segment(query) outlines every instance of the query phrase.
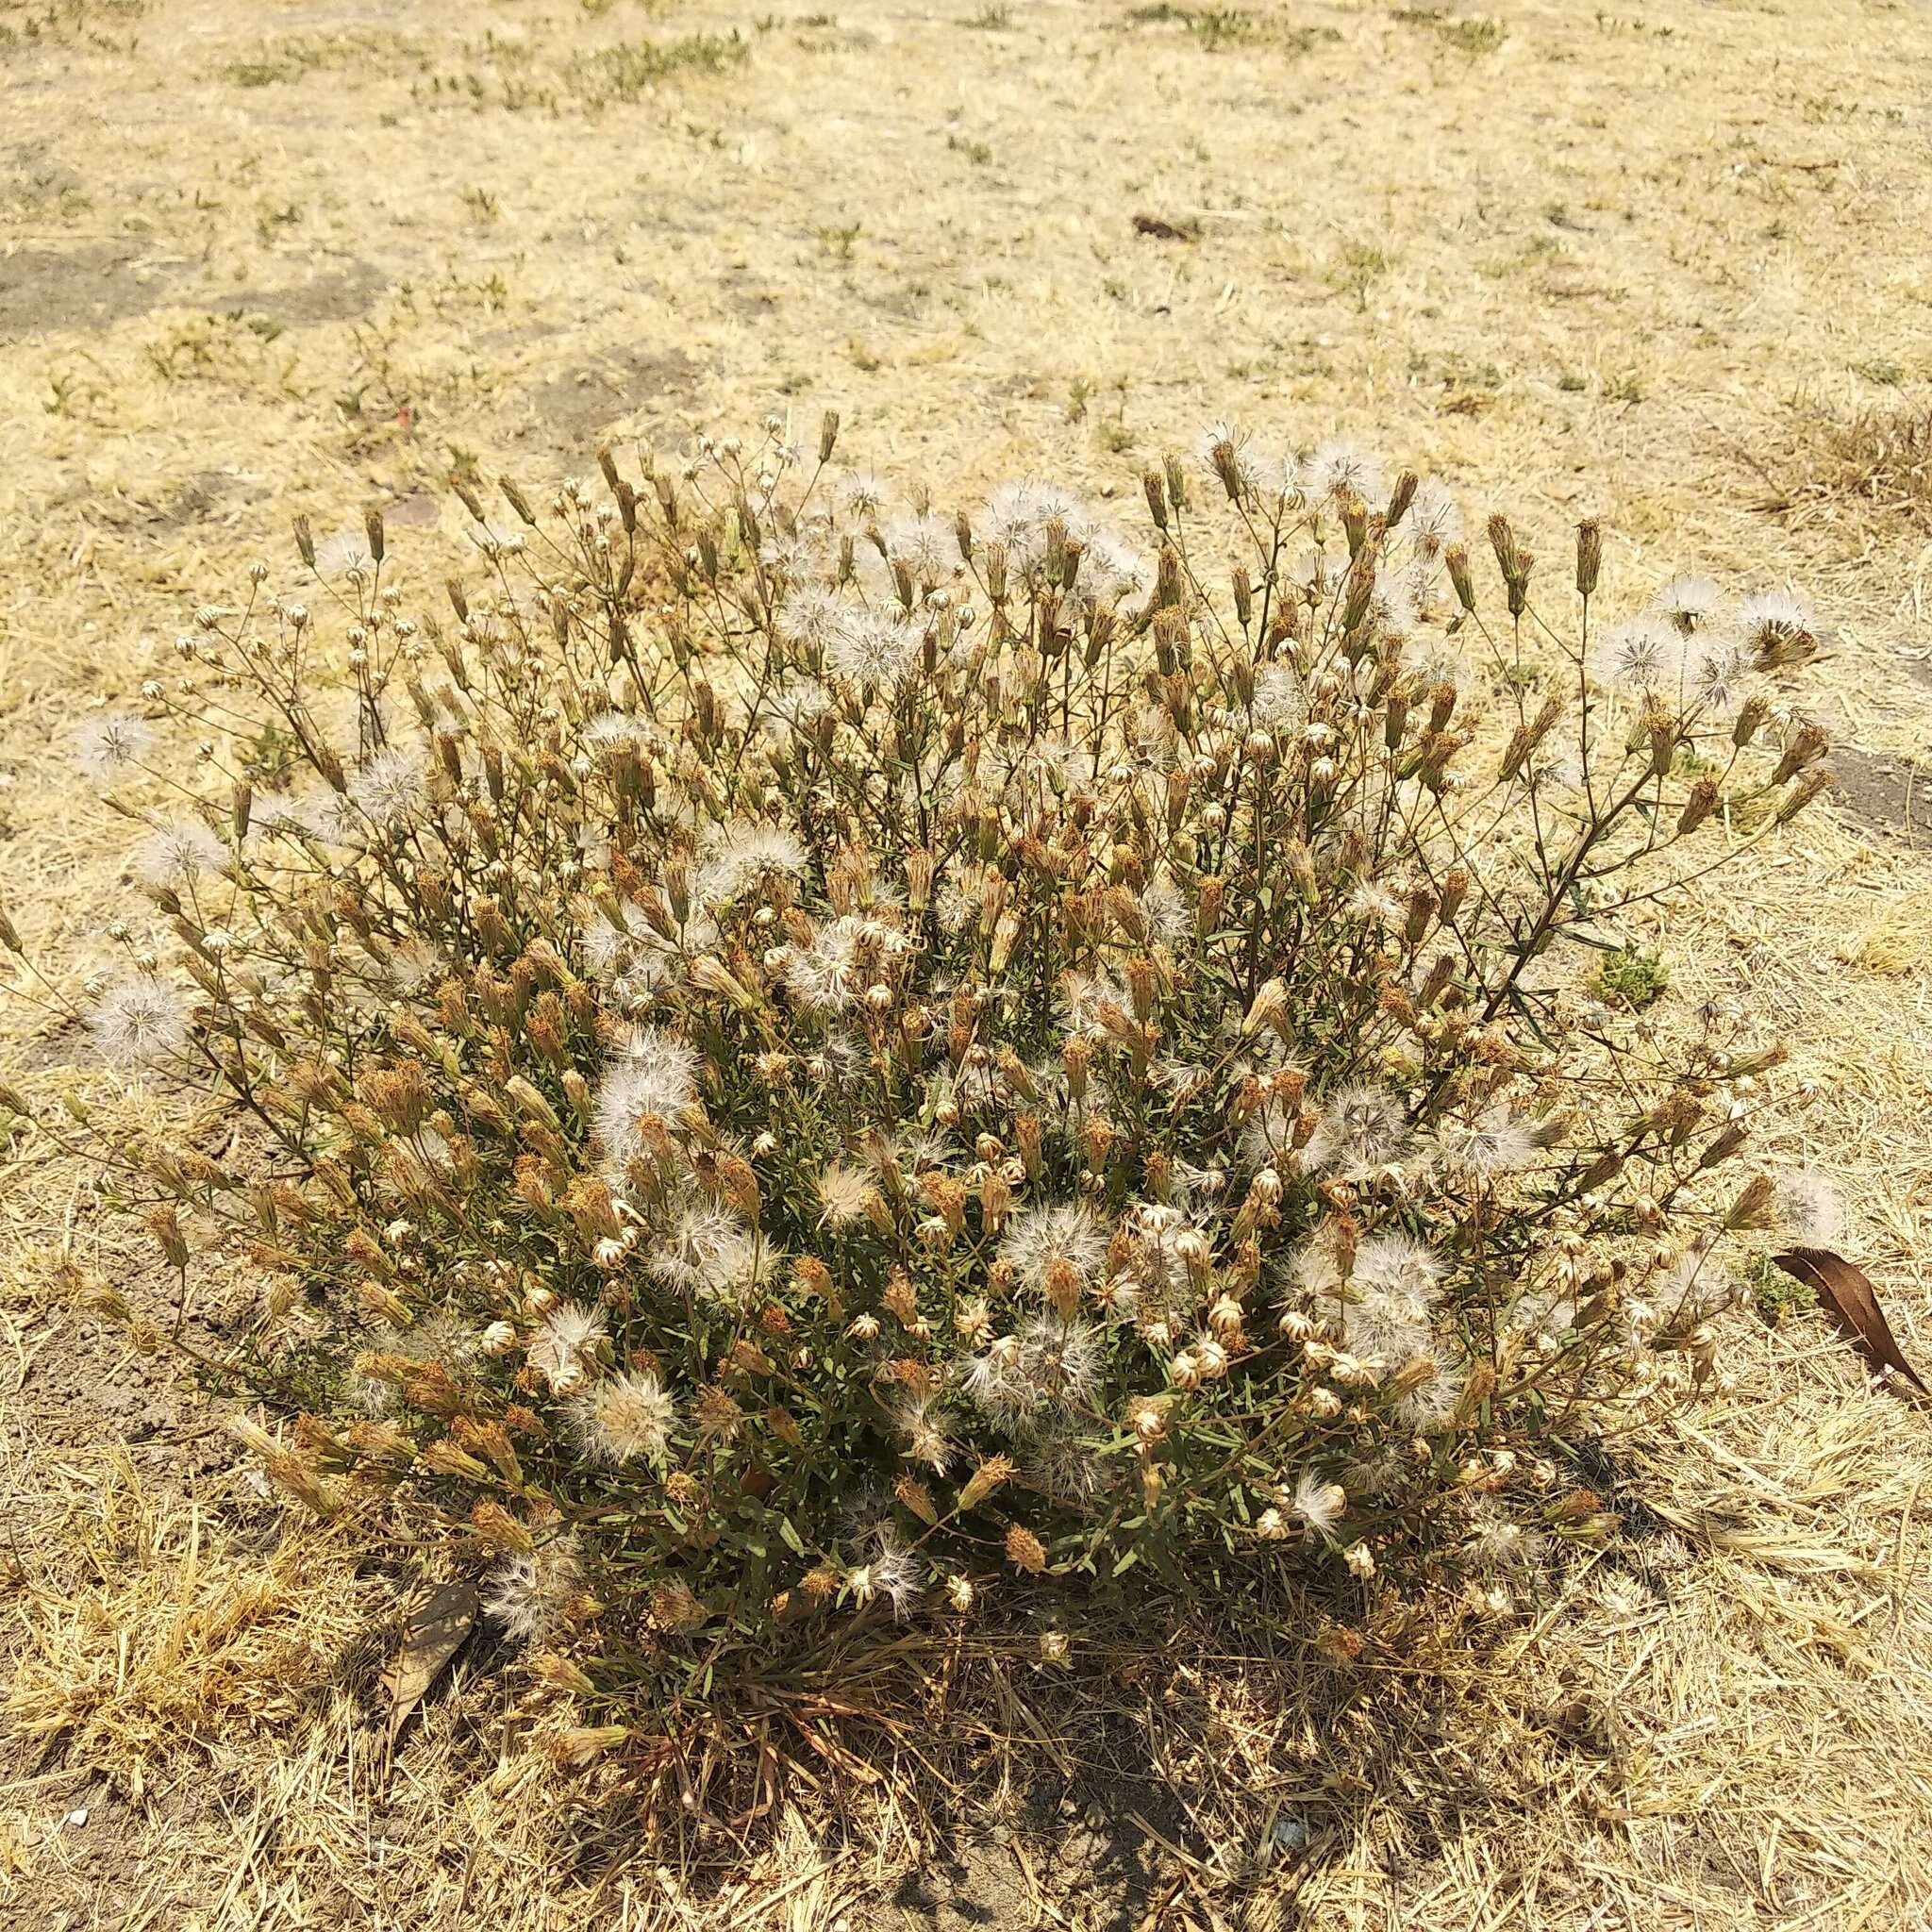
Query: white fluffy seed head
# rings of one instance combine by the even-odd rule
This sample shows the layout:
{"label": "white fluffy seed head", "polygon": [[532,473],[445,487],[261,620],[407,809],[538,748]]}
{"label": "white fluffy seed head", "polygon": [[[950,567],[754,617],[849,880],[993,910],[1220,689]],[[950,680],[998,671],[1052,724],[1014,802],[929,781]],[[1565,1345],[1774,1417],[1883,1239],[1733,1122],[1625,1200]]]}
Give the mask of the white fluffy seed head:
{"label": "white fluffy seed head", "polygon": [[593,1459],[617,1466],[640,1458],[660,1467],[668,1457],[676,1407],[655,1374],[638,1372],[614,1374],[594,1382],[572,1402],[569,1414],[579,1440]]}
{"label": "white fluffy seed head", "polygon": [[137,973],[118,982],[102,996],[90,1019],[91,1029],[101,1054],[113,1064],[125,1067],[146,1066],[170,1056],[184,1044],[189,1035],[189,1009],[183,998],[165,983],[147,974]]}

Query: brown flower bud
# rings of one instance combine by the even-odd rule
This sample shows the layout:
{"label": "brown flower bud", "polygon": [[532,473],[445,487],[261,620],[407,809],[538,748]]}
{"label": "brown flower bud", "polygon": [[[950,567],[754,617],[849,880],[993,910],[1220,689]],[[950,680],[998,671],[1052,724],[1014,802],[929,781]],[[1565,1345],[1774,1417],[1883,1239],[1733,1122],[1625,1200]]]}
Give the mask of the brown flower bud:
{"label": "brown flower bud", "polygon": [[1162,477],[1158,471],[1148,470],[1142,476],[1143,492],[1147,502],[1151,518],[1157,529],[1164,532],[1168,525],[1168,507],[1164,493]]}
{"label": "brown flower bud", "polygon": [[1708,819],[1718,807],[1721,797],[1719,786],[1714,778],[1705,774],[1694,782],[1677,820],[1677,830],[1681,836],[1695,830]]}
{"label": "brown flower bud", "polygon": [[1005,1549],[1008,1559],[1016,1568],[1028,1574],[1043,1574],[1047,1567],[1047,1553],[1042,1543],[1031,1530],[1016,1524],[1008,1528],[1005,1541]]}
{"label": "brown flower bud", "polygon": [[958,1508],[962,1513],[973,1509],[1006,1484],[1015,1474],[1015,1465],[1004,1455],[995,1455],[980,1464],[958,1492]]}
{"label": "brown flower bud", "polygon": [[1580,594],[1587,598],[1594,593],[1599,577],[1602,558],[1602,542],[1600,526],[1593,518],[1578,524],[1576,535],[1576,586]]}

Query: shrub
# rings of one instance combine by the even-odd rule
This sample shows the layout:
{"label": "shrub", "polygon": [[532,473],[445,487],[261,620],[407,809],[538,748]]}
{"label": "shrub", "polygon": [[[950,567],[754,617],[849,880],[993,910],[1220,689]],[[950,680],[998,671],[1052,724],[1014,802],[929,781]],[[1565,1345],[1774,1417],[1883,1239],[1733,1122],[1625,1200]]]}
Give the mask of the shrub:
{"label": "shrub", "polygon": [[[320,544],[297,525],[308,588],[201,611],[147,711],[90,725],[83,757],[105,778],[150,770],[167,719],[205,741],[196,783],[149,823],[135,866],[170,946],[123,925],[130,968],[90,1009],[102,1052],[166,1087],[225,1094],[249,1131],[230,1157],[49,1121],[113,1168],[183,1284],[195,1250],[235,1227],[274,1283],[248,1343],[211,1366],[293,1417],[280,1434],[242,1424],[279,1483],[319,1511],[373,1510],[402,1491],[489,1570],[488,1607],[562,1682],[593,1629],[612,1682],[692,1694],[818,1638],[986,1613],[991,1598],[1124,1594],[1150,1574],[1195,1593],[1257,1561],[1421,1581],[1521,1563],[1609,1521],[1571,1473],[1572,1448],[1707,1380],[1732,1285],[1724,1241],[1773,1218],[1781,1190],[1751,1158],[1780,1050],[1709,1009],[1670,1040],[1588,997],[1588,970],[1621,914],[1737,851],[1724,806],[1755,798],[1765,837],[1821,790],[1823,737],[1781,694],[1816,642],[1808,612],[1779,591],[1722,613],[1709,586],[1679,581],[1654,612],[1602,628],[1596,526],[1578,531],[1574,627],[1548,628],[1531,607],[1534,559],[1501,517],[1488,524],[1503,607],[1489,622],[1449,494],[1331,442],[1302,458],[1267,455],[1223,427],[1144,479],[1147,548],[1052,484],[1010,484],[971,514],[891,513],[870,475],[832,482],[832,417],[812,456],[767,436],[562,490],[541,509],[506,480],[507,523],[458,478],[482,560],[441,622],[399,583],[380,518]],[[116,1286],[91,1280],[83,1297],[158,1343]]]}

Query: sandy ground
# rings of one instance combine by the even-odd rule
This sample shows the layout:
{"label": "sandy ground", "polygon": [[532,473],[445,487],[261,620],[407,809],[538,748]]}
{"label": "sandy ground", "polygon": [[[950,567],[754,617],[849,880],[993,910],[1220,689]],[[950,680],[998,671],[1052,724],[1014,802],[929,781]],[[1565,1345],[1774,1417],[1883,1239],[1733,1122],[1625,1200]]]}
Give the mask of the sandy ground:
{"label": "sandy ground", "polygon": [[[1919,758],[1932,746],[1932,448],[1902,427],[1932,399],[1932,12],[1918,5],[1609,0],[1609,5],[1186,7],[856,0],[829,15],[605,0],[282,5],[214,0],[0,0],[0,891],[38,958],[78,983],[102,962],[126,841],[70,766],[71,734],[92,707],[131,701],[197,603],[228,597],[303,509],[325,531],[383,502],[406,569],[428,584],[458,553],[442,478],[459,455],[538,485],[589,467],[599,439],[654,443],[841,407],[849,454],[952,505],[1008,475],[1042,472],[1134,501],[1139,468],[1217,415],[1297,444],[1338,432],[1446,478],[1558,558],[1576,516],[1606,519],[1611,583],[1634,601],[1679,568],[1805,590],[1836,632],[1820,704],[1844,793],[1657,936],[1678,962],[1674,997],[1755,1001],[1785,1025],[1821,1095],[1790,1141],[1843,1178],[1857,1208],[1846,1246],[1872,1270],[1908,1349],[1932,1358],[1932,888]],[[1821,1322],[1739,1325],[1736,1391],[1641,1463],[1649,1548],[1579,1576],[1501,1632],[1502,1684],[1402,1718],[1404,1750],[1362,1753],[1376,1707],[1298,1705],[1294,1686],[1175,1674],[1151,1689],[1138,1797],[1083,1772],[1076,1742],[1017,1755],[946,1842],[882,1801],[841,1840],[807,1807],[700,1905],[593,1781],[559,1778],[522,1750],[496,1660],[468,1656],[391,1767],[370,1749],[367,1715],[408,1566],[282,1520],[189,1396],[50,1302],[45,1259],[64,1240],[92,1264],[130,1274],[137,1246],[42,1142],[0,1147],[0,1630],[12,1669],[0,1740],[0,1916],[25,1928],[523,1924],[1587,1926],[1924,1927],[1932,1911],[1932,1616],[1925,1607],[1932,1438],[1924,1413],[1873,1389]],[[130,1108],[74,1036],[0,999],[0,1070],[33,1094]]]}

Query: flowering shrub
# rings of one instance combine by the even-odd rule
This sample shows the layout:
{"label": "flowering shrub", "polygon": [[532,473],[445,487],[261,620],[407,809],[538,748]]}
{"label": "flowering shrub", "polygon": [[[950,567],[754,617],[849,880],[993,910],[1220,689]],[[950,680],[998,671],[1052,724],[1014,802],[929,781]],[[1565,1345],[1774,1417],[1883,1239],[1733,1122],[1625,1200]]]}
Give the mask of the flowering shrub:
{"label": "flowering shrub", "polygon": [[[1008,485],[970,514],[892,513],[871,476],[832,477],[833,419],[810,457],[768,435],[560,493],[541,511],[507,482],[508,524],[459,479],[482,562],[441,621],[396,585],[380,520],[320,545],[297,526],[308,588],[198,613],[181,675],[142,694],[207,741],[175,816],[149,812],[136,869],[174,937],[167,964],[129,934],[130,973],[91,1007],[100,1050],[147,1078],[222,1091],[251,1131],[222,1162],[177,1143],[95,1146],[139,1173],[170,1265],[230,1223],[274,1282],[258,1332],[225,1371],[302,1410],[283,1435],[246,1428],[288,1490],[332,1513],[404,1486],[484,1554],[490,1608],[512,1635],[558,1647],[591,1622],[646,1660],[729,1634],[763,1650],[829,1628],[963,1614],[1023,1577],[1122,1589],[1135,1568],[1175,1581],[1217,1550],[1400,1574],[1495,1568],[1607,1526],[1572,1448],[1712,1374],[1727,1236],[1830,1209],[1816,1182],[1753,1158],[1778,1050],[1708,1010],[1669,1034],[1588,991],[1620,918],[1782,825],[1824,786],[1822,733],[1789,708],[1786,680],[1818,647],[1808,611],[1779,591],[1724,611],[1709,585],[1681,579],[1634,622],[1599,623],[1597,528],[1577,532],[1574,626],[1551,629],[1531,604],[1534,560],[1500,517],[1488,525],[1501,603],[1488,610],[1448,493],[1329,443],[1302,458],[1264,454],[1225,428],[1145,478],[1141,539],[1047,483]],[[90,726],[83,758],[107,780],[154,766],[155,725],[125,716]]]}

